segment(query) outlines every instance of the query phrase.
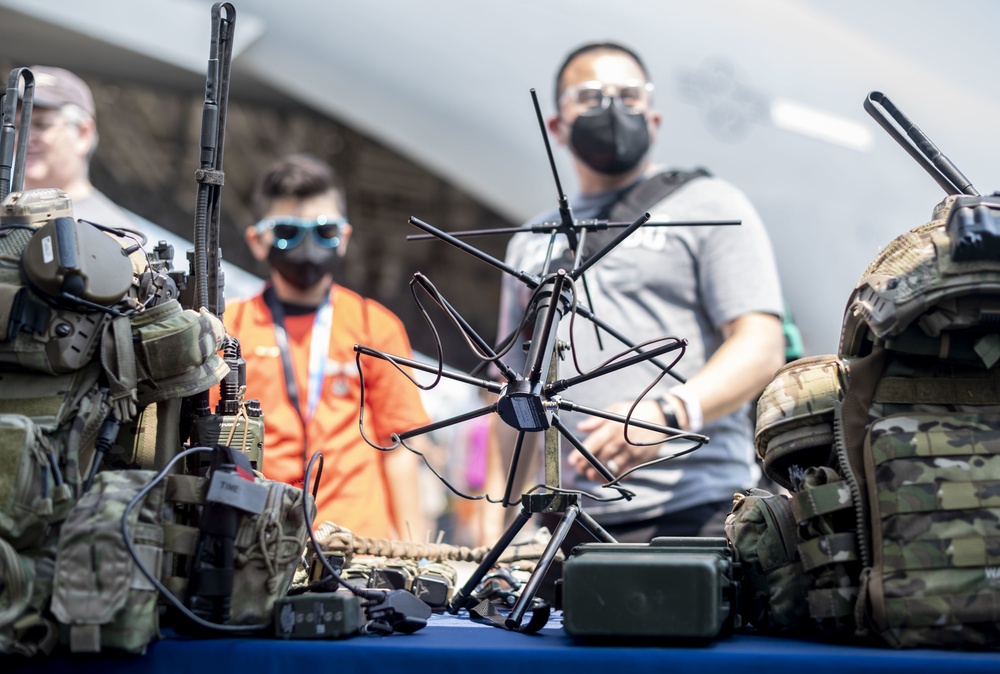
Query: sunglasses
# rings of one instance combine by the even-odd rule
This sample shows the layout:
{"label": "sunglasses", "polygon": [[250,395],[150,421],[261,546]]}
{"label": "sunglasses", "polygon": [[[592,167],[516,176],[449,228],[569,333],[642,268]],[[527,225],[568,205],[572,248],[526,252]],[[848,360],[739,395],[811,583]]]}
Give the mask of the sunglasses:
{"label": "sunglasses", "polygon": [[298,218],[291,216],[281,216],[260,221],[255,226],[255,230],[259,234],[271,229],[275,238],[272,246],[281,250],[287,250],[298,246],[304,239],[307,233],[311,231],[316,244],[324,248],[333,249],[339,246],[344,229],[348,223],[347,219],[343,217],[332,219],[323,216],[310,220]]}
{"label": "sunglasses", "polygon": [[586,110],[608,107],[613,100],[617,100],[622,107],[633,110],[649,103],[653,89],[653,84],[648,82],[631,82],[620,84],[613,84],[596,81],[586,81],[566,88],[560,98],[559,102],[560,106],[569,103]]}

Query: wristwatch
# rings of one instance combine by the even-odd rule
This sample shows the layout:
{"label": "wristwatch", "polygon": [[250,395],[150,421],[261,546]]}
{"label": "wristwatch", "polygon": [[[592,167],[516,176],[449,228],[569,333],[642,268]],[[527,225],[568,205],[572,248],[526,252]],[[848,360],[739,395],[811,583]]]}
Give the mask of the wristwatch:
{"label": "wristwatch", "polygon": [[674,412],[673,406],[669,400],[664,397],[657,398],[657,400],[664,417],[666,426],[680,430],[678,418]]}

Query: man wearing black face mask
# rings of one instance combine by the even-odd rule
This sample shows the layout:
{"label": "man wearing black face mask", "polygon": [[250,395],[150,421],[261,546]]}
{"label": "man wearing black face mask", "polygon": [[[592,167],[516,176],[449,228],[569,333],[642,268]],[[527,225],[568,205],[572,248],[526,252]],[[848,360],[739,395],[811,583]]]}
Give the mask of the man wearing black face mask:
{"label": "man wearing black face mask", "polygon": [[417,389],[387,362],[365,357],[359,374],[353,349],[359,343],[387,353],[408,356],[411,348],[401,321],[385,307],[335,283],[353,229],[346,219],[344,199],[331,167],[311,155],[292,155],[273,164],[263,173],[255,189],[252,206],[258,222],[246,231],[246,240],[256,259],[269,263],[271,280],[261,295],[227,306],[225,320],[228,333],[239,340],[247,371],[247,399],[260,399],[265,421],[264,475],[271,479],[302,485],[306,461],[316,452],[323,452],[324,463],[318,489],[316,526],[328,520],[366,537],[422,539],[428,532],[421,512],[418,483],[419,458],[404,449],[388,452],[377,451],[364,440],[358,426],[364,374],[365,436],[381,446],[390,446],[390,435],[429,423]]}
{"label": "man wearing black face mask", "polygon": [[[648,152],[661,126],[661,115],[652,108],[653,87],[641,58],[625,46],[607,42],[586,44],[568,55],[556,77],[557,113],[548,120],[549,133],[572,153],[580,193],[570,200],[573,218],[631,222],[644,212],[651,212],[651,222],[741,220],[741,226],[642,227],[586,273],[590,297],[578,289],[577,298],[634,343],[671,336],[689,340],[686,351],[674,370],[687,380],[683,385],[666,375],[635,409],[632,417],[708,435],[712,441],[693,453],[637,471],[622,484],[637,495],[632,501],[583,501],[584,510],[621,542],[647,542],[656,536],[722,535],[722,514],[729,511],[734,493],[754,484],[758,478],[746,408],[784,363],[781,292],[771,246],[758,214],[740,190],[704,171],[665,172],[652,169]],[[581,435],[585,447],[615,475],[676,451],[685,443],[639,446],[626,442],[621,424],[581,414],[561,414],[561,421]],[[562,395],[578,404],[625,414],[660,371],[646,362],[572,387]],[[585,373],[626,348],[612,337],[602,334],[603,351],[591,326],[562,320],[559,337],[572,344],[576,359],[563,360],[561,377],[576,375],[576,362]],[[616,492],[600,489],[603,479],[582,454],[563,441],[561,486],[607,498]],[[517,269],[540,272],[549,236],[519,232],[508,244],[506,262]],[[503,279],[498,335],[505,337],[517,326],[529,301],[530,289],[509,275]],[[514,443],[514,430],[501,422],[494,424],[492,491],[497,490]],[[559,237],[553,269],[572,265],[564,237]],[[631,426],[627,434],[632,441],[656,442],[656,435]],[[590,538],[574,525],[563,550]],[[561,221],[557,210],[535,216],[528,224]],[[524,475],[524,484],[536,484],[537,477]],[[602,237],[600,233],[588,236],[588,245]],[[610,230],[605,241],[621,231]],[[495,521],[490,536],[499,534]]]}

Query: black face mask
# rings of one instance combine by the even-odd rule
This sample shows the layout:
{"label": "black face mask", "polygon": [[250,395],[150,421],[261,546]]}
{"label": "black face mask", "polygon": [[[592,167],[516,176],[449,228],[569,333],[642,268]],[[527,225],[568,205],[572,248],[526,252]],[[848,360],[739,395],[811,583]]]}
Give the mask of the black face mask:
{"label": "black face mask", "polygon": [[595,109],[579,115],[573,123],[571,130],[570,145],[577,156],[592,169],[600,173],[615,175],[624,173],[635,167],[648,151],[651,141],[645,113],[630,111],[621,107],[613,99],[608,107]]}
{"label": "black face mask", "polygon": [[315,244],[311,236],[306,236],[297,246],[284,250],[272,246],[267,257],[271,267],[289,283],[296,288],[304,290],[310,288],[320,282],[325,274],[331,273],[335,276],[339,268],[341,258],[336,248],[324,248]]}

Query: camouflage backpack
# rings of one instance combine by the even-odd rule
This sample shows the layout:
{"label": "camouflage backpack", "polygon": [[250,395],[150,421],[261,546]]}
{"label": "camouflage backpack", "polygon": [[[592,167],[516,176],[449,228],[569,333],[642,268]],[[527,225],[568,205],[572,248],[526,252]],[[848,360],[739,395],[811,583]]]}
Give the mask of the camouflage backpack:
{"label": "camouflage backpack", "polygon": [[803,571],[810,577],[809,612],[814,625],[833,637],[873,637],[894,647],[950,647],[995,645],[1000,637],[1000,526],[997,512],[1000,502],[1000,350],[1000,257],[987,247],[997,242],[974,228],[996,222],[1000,204],[997,198],[949,197],[936,208],[934,220],[895,239],[869,266],[852,294],[845,313],[839,355],[797,360],[780,370],[759,401],[756,447],[767,475],[791,491]]}

